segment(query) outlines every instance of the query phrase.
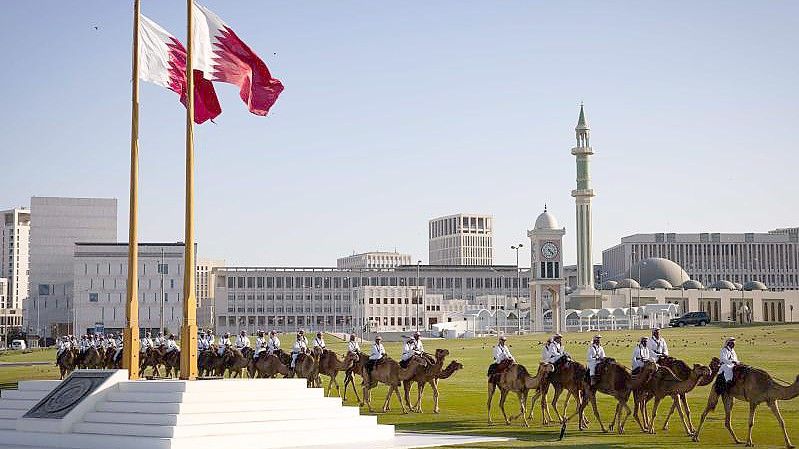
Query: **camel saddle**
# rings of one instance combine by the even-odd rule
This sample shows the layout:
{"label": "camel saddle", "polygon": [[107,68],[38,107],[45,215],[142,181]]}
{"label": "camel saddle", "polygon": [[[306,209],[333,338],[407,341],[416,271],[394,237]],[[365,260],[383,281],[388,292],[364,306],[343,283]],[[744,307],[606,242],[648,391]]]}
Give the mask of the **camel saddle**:
{"label": "camel saddle", "polygon": [[489,383],[498,383],[500,377],[502,373],[508,370],[513,363],[510,359],[506,359],[498,364],[493,362],[489,367],[487,373]]}

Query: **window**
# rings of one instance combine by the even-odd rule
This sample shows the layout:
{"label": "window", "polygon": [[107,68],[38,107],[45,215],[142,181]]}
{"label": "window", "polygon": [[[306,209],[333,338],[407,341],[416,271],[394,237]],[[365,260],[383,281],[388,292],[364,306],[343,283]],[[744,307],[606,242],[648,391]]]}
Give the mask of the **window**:
{"label": "window", "polygon": [[50,294],[50,286],[45,284],[39,284],[38,287],[38,291],[40,296],[49,296]]}
{"label": "window", "polygon": [[164,264],[160,263],[158,264],[158,268],[157,270],[158,274],[165,274],[163,275],[169,274],[168,265],[169,264]]}
{"label": "window", "polygon": [[98,302],[98,293],[89,293],[88,296],[89,302]]}
{"label": "window", "polygon": [[230,289],[234,288],[235,284],[235,278],[231,276],[227,278],[227,287]]}

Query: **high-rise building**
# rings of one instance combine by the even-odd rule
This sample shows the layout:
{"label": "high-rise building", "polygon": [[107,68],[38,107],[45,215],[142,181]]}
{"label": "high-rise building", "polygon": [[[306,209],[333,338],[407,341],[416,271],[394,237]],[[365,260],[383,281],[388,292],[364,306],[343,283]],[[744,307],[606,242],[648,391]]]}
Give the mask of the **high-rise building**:
{"label": "high-rise building", "polygon": [[592,219],[591,202],[595,194],[590,182],[590,156],[594,154],[590,142],[590,130],[585,117],[583,105],[581,105],[577,125],[575,129],[577,143],[576,147],[572,148],[571,153],[576,157],[577,181],[576,189],[570,194],[575,198],[576,212],[577,262],[578,279],[577,294],[590,293],[594,288],[592,265]]}
{"label": "high-rise building", "polygon": [[24,305],[25,326],[28,332],[35,335],[51,336],[72,333],[74,321],[73,310],[75,242],[88,242],[115,243],[117,235],[117,199],[86,198],[32,197],[31,203],[30,271],[29,296]]}
{"label": "high-rise building", "polygon": [[654,257],[668,259],[683,267],[691,279],[707,286],[720,281],[729,281],[735,284],[744,284],[750,281],[760,281],[772,289],[799,289],[799,235],[774,230],[767,233],[665,233],[635,234],[621,238],[621,243],[603,251],[603,280],[630,277],[630,268],[640,260]]}
{"label": "high-rise building", "polygon": [[0,303],[0,309],[17,309],[21,312],[24,299],[28,297],[29,269],[29,252],[31,217],[30,210],[22,208],[15,208],[0,212],[0,217],[3,221],[0,230],[0,277],[6,278],[8,283],[8,289],[6,293],[6,300]]}
{"label": "high-rise building", "polygon": [[471,214],[456,214],[429,220],[429,265],[457,265],[488,266],[493,265],[493,217],[489,215]]}
{"label": "high-rise building", "polygon": [[412,263],[410,255],[396,252],[385,252],[377,251],[375,252],[370,252],[355,254],[337,259],[337,268],[352,268],[356,269],[377,268],[392,268],[404,265],[409,265]]}
{"label": "high-rise building", "polygon": [[214,298],[215,282],[214,269],[225,266],[225,261],[206,258],[199,258],[196,264],[196,274],[195,278],[197,309],[197,322],[199,327],[204,328],[212,328],[214,324],[213,320],[215,304]]}
{"label": "high-rise building", "polygon": [[[78,242],[73,245],[73,264],[74,282],[73,293],[75,332],[81,334],[95,332],[121,332],[126,323],[126,298],[128,263],[128,243],[106,243]],[[162,324],[169,332],[178,334],[183,316],[183,274],[185,245],[181,243],[139,243],[138,297],[139,307],[139,325],[142,330],[158,331]]]}

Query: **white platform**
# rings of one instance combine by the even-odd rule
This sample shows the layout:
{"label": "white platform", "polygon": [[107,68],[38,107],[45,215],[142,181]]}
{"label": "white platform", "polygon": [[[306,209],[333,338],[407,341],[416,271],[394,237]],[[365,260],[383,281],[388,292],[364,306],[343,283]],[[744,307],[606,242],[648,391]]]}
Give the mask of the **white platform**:
{"label": "white platform", "polygon": [[252,449],[295,447],[335,449],[352,448],[354,443],[367,443],[368,447],[378,449],[399,449],[504,440],[491,438],[405,433],[395,434],[393,425],[378,425],[376,416],[361,416],[357,407],[343,406],[340,398],[325,398],[322,389],[308,389],[304,379],[226,379],[197,381],[162,380],[156,381],[121,381],[109,388],[99,400],[63,433],[26,427],[27,431],[17,430],[34,419],[20,417],[58,385],[60,381],[21,381],[18,390],[3,391],[0,395],[0,448],[37,449],[217,449],[221,447],[245,447]]}

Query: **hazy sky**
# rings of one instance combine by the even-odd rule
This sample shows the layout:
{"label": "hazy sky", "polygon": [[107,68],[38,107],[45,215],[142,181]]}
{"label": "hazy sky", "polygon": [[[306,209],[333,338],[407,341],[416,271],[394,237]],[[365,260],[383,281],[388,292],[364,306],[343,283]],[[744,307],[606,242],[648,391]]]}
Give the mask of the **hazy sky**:
{"label": "hazy sky", "polygon": [[[799,224],[798,142],[799,2],[719,2],[347,1],[204,1],[264,59],[286,88],[269,117],[249,115],[232,85],[217,85],[223,111],[217,122],[196,127],[196,218],[200,256],[224,257],[230,265],[335,265],[335,258],[357,251],[397,249],[427,262],[427,219],[460,211],[489,213],[495,217],[495,263],[514,263],[511,244],[522,242],[545,202],[566,228],[566,262],[574,262],[574,204],[569,192],[575,186],[574,132],[579,102],[583,99],[592,130],[594,203],[594,259],[625,235],[638,232],[760,231]],[[0,79],[0,208],[29,204],[30,196],[95,196],[119,198],[119,237],[127,238],[132,0],[6,2],[0,20],[4,67]],[[175,241],[183,239],[183,109],[174,93],[144,82],[141,88],[141,155],[140,240]],[[183,40],[185,3],[181,1],[143,0],[142,12]]]}

